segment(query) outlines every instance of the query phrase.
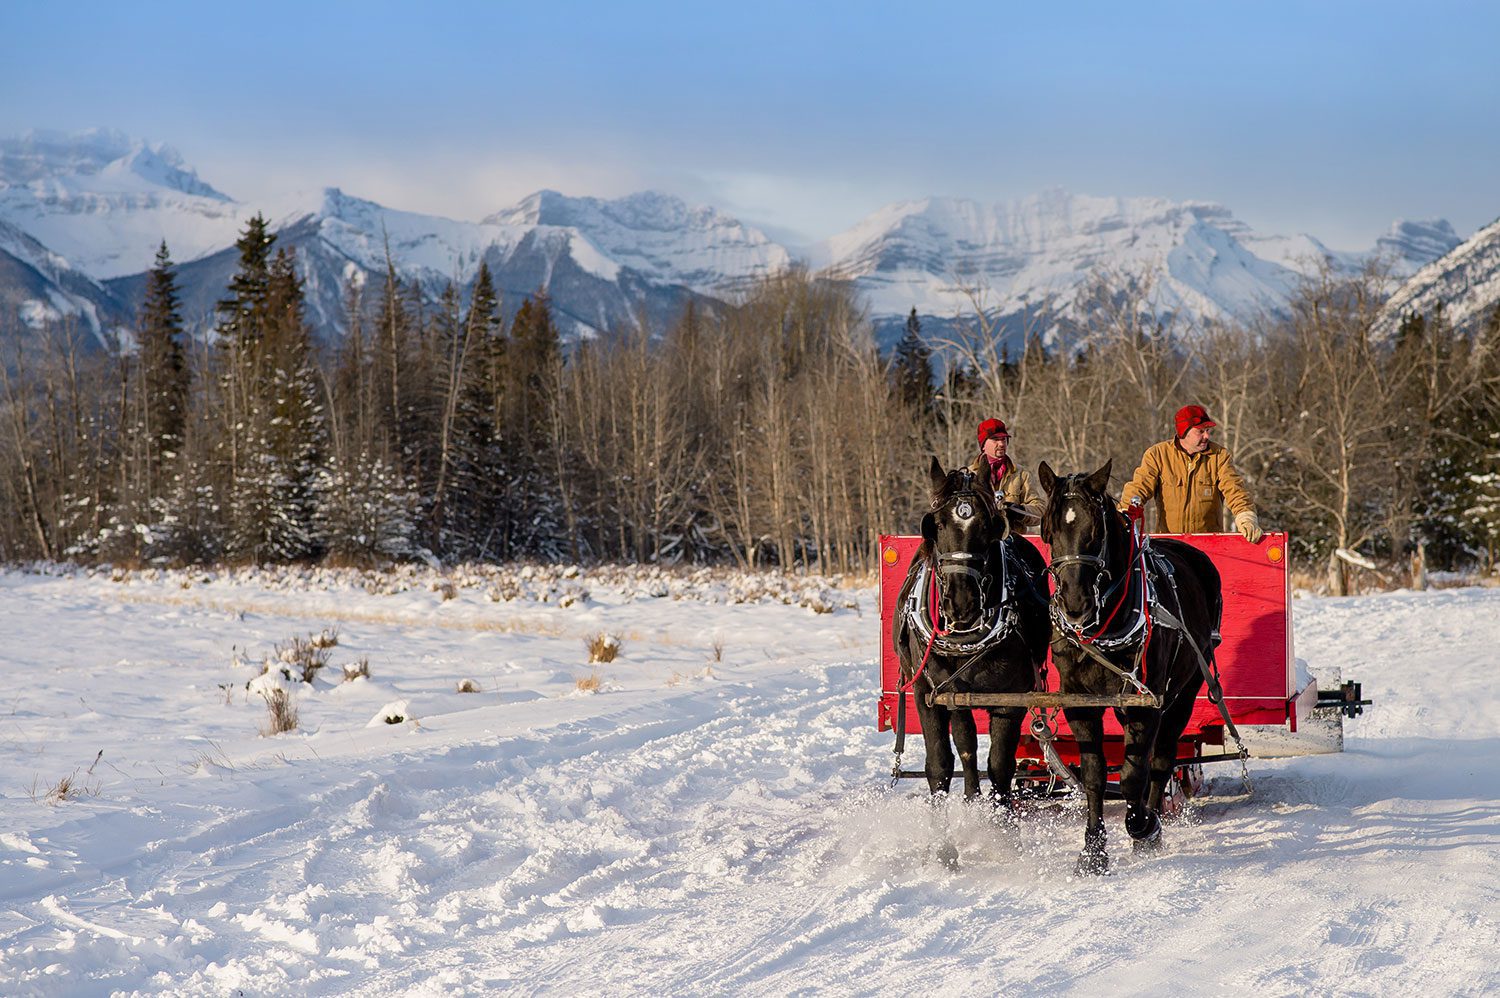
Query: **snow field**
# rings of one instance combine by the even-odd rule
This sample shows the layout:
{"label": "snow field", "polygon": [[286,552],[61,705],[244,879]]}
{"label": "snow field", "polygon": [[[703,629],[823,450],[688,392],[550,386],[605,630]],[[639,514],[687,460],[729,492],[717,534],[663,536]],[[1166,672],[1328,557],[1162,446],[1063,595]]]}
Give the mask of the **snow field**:
{"label": "snow field", "polygon": [[[1298,656],[1361,680],[1377,705],[1347,725],[1344,755],[1254,762],[1249,797],[1231,767],[1210,768],[1211,785],[1153,859],[1135,859],[1111,807],[1114,876],[1082,882],[1070,876],[1083,818],[1068,806],[1037,807],[1016,829],[994,825],[986,809],[951,800],[934,809],[911,782],[886,790],[892,736],[874,732],[876,621],[874,592],[740,578],[596,573],[458,577],[450,598],[421,570],[383,580],[340,574],[174,575],[0,574],[0,622],[10,636],[0,711],[0,980],[18,994],[389,993],[905,993],[932,988],[1009,994],[1199,992],[1276,994],[1481,993],[1497,989],[1500,714],[1486,664],[1500,629],[1500,591],[1475,589],[1295,603]],[[295,684],[299,731],[261,738],[264,709],[243,690],[275,643],[338,626],[327,680]],[[76,770],[90,793],[49,807],[32,792]],[[615,662],[589,666],[585,638],[601,632],[623,637]],[[932,858],[942,837],[957,843],[963,868],[951,874]],[[415,721],[366,726],[395,700],[406,700]],[[368,656],[370,678],[335,684],[340,665]],[[574,682],[597,669],[603,691],[581,695]],[[455,692],[470,677],[481,693]]]}

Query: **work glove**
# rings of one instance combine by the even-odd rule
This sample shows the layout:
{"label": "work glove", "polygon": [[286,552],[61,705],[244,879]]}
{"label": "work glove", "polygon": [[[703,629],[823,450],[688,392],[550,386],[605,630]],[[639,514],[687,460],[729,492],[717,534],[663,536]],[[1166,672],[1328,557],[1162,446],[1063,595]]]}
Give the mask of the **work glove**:
{"label": "work glove", "polygon": [[1264,532],[1259,524],[1257,515],[1254,511],[1248,510],[1235,515],[1235,527],[1247,541],[1253,544],[1258,542],[1264,537]]}

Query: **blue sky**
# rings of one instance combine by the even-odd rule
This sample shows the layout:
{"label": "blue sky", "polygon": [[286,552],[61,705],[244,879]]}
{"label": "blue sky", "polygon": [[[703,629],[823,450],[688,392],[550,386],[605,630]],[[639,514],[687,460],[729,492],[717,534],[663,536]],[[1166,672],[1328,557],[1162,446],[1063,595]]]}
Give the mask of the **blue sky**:
{"label": "blue sky", "polygon": [[1500,4],[1472,3],[1084,3],[1047,5],[868,3],[487,3],[28,3],[0,4],[0,134],[105,126],[176,147],[206,181],[247,202],[330,185],[393,206],[475,220],[541,187],[608,197],[655,187],[812,239],[829,236],[890,201],[942,194],[1001,201],[1056,186],[1080,193],[1220,201],[1265,232],[1310,232],[1336,248],[1365,248],[1396,218],[1447,217],[1464,236],[1500,215]]}

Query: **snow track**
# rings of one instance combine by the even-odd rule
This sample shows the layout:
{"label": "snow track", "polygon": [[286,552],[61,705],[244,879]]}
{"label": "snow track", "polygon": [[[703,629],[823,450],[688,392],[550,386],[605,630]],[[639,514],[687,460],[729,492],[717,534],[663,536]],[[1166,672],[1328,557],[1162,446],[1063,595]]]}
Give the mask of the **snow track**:
{"label": "snow track", "polygon": [[[435,993],[908,993],[931,990],[1007,993],[1481,994],[1500,988],[1493,954],[1500,945],[1500,711],[1484,663],[1500,631],[1500,591],[1478,590],[1297,603],[1298,654],[1361,679],[1378,704],[1349,726],[1345,755],[1254,763],[1254,795],[1225,767],[1154,858],[1134,859],[1114,808],[1109,809],[1115,875],[1081,882],[1071,876],[1083,818],[1065,806],[1036,807],[1015,829],[994,824],[986,808],[951,801],[933,809],[911,783],[889,792],[890,736],[873,732],[874,620],[844,610],[821,616],[783,605],[725,606],[602,598],[527,633],[377,624],[381,596],[355,599],[341,650],[372,655],[371,680],[303,692],[304,732],[256,738],[256,705],[217,690],[251,673],[226,663],[231,645],[258,647],[310,626],[298,616],[241,619],[219,607],[151,607],[145,593],[121,601],[107,583],[0,576],[0,620],[18,639],[6,673],[21,676],[0,714],[0,976],[7,994]],[[572,695],[583,633],[634,629],[599,696]],[[104,746],[93,795],[45,807],[26,791]],[[401,696],[421,705],[416,724],[364,728],[376,704]],[[500,670],[485,695],[451,695],[453,677]],[[713,632],[734,636],[712,676],[699,676]],[[958,845],[962,867],[952,874],[933,858],[942,838]]]}

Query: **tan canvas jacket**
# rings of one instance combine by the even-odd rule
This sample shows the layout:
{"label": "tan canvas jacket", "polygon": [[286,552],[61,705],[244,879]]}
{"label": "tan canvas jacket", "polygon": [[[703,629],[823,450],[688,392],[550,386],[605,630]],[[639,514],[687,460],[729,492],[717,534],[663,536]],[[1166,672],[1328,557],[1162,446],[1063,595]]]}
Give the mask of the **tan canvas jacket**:
{"label": "tan canvas jacket", "polygon": [[1122,509],[1136,496],[1145,504],[1154,500],[1156,512],[1155,531],[1169,533],[1222,532],[1222,507],[1226,504],[1234,515],[1256,509],[1240,476],[1232,466],[1230,453],[1221,445],[1211,442],[1205,452],[1190,456],[1172,439],[1154,445],[1146,451],[1139,466],[1120,494]]}
{"label": "tan canvas jacket", "polygon": [[[1039,522],[1044,508],[1044,502],[1035,492],[1029,474],[1011,460],[1008,471],[995,488],[997,498],[1002,505],[1011,504],[1024,508],[1030,518],[1025,528],[1030,533],[1032,522]],[[982,479],[987,478],[989,474],[988,462],[982,451],[969,466],[970,471]]]}

